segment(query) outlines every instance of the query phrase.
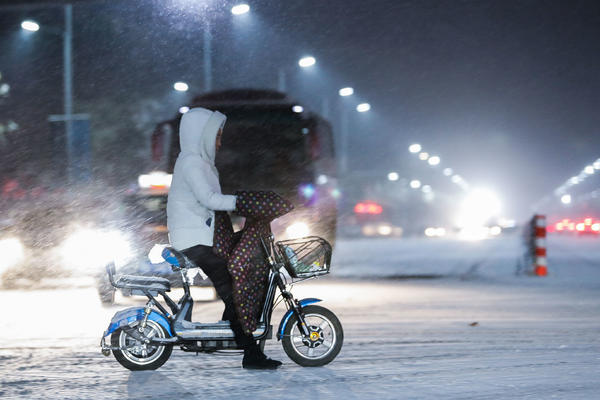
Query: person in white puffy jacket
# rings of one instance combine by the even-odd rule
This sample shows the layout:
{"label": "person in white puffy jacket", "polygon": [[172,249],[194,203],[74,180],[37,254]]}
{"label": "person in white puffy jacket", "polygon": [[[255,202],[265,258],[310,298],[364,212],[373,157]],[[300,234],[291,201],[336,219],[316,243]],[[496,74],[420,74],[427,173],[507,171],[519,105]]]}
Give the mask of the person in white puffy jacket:
{"label": "person in white puffy jacket", "polygon": [[227,269],[227,261],[214,254],[212,249],[214,233],[215,211],[233,211],[236,207],[236,196],[222,194],[217,170],[215,166],[215,156],[221,145],[221,137],[226,118],[222,113],[201,108],[193,108],[184,114],[181,119],[179,133],[181,151],[176,161],[167,204],[167,222],[171,245],[182,252],[202,269],[211,280],[218,294],[225,304],[223,320],[228,320],[234,333],[237,344],[244,349],[243,367],[253,369],[275,369],[282,363],[266,357],[252,336],[244,333],[235,311],[233,300],[231,278]]}

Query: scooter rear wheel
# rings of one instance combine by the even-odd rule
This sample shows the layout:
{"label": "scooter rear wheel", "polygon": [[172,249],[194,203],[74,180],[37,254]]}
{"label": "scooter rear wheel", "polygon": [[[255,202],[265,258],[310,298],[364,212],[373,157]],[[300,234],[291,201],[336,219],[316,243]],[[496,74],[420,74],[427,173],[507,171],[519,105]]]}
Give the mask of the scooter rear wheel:
{"label": "scooter rear wheel", "polygon": [[303,308],[305,318],[310,334],[310,338],[304,338],[298,325],[298,318],[294,315],[292,315],[285,328],[282,342],[284,350],[291,359],[298,364],[305,367],[315,367],[327,364],[333,360],[339,353],[342,347],[343,341],[343,331],[342,326],[335,314],[329,310],[323,307],[315,305],[310,305]]}
{"label": "scooter rear wheel", "polygon": [[[133,371],[146,370],[155,370],[164,364],[168,359],[172,352],[172,345],[164,345],[145,344],[129,335],[126,332],[119,328],[111,334],[111,346],[120,348],[120,350],[113,350],[113,355],[120,364],[126,368]],[[157,337],[162,338],[168,337],[166,330],[161,325],[154,321],[148,319],[144,332],[145,336],[149,338]],[[140,321],[131,326],[136,329]]]}

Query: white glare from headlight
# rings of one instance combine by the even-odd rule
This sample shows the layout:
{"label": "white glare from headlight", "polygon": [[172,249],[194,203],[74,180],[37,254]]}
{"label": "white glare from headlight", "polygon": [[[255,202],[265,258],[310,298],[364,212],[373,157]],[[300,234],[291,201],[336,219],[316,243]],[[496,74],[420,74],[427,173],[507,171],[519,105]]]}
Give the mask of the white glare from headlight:
{"label": "white glare from headlight", "polygon": [[75,232],[67,238],[60,249],[62,259],[66,267],[76,270],[84,270],[102,267],[113,260],[117,266],[122,265],[129,261],[131,257],[131,248],[128,241],[120,231],[101,231],[90,229],[84,229]]}
{"label": "white glare from headlight", "polygon": [[24,249],[22,244],[20,240],[16,238],[7,238],[0,240],[0,273],[9,268],[19,263],[24,257]]}
{"label": "white glare from headlight", "polygon": [[388,225],[379,225],[377,228],[377,233],[383,236],[387,236],[391,234],[392,232],[392,227]]}
{"label": "white glare from headlight", "polygon": [[307,224],[303,222],[296,222],[286,228],[286,234],[289,239],[294,239],[304,237],[309,235],[309,228]]}

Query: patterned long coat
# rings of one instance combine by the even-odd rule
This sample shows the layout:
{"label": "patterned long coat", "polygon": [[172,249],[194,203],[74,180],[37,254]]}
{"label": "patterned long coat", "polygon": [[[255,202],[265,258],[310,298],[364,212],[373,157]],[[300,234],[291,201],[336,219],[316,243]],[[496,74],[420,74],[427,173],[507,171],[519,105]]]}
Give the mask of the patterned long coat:
{"label": "patterned long coat", "polygon": [[268,282],[269,269],[265,262],[262,251],[260,238],[271,235],[270,222],[274,219],[289,212],[293,208],[292,204],[275,193],[270,191],[240,191],[235,193],[237,198],[235,213],[246,218],[245,223],[240,235],[234,234],[230,218],[226,212],[217,212],[215,218],[215,227],[213,251],[219,256],[229,261],[227,267],[232,278],[233,298],[237,314],[246,333],[250,334],[256,329],[264,301]]}

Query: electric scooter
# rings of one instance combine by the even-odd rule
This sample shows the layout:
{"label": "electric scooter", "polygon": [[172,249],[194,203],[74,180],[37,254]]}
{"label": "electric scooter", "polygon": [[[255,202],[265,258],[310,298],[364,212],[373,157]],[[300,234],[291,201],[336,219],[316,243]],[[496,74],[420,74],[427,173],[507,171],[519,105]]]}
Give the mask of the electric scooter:
{"label": "electric scooter", "polygon": [[[108,357],[111,352],[120,364],[130,370],[154,370],[163,365],[169,358],[175,345],[185,352],[210,353],[239,349],[228,321],[210,323],[194,322],[190,320],[193,303],[187,271],[199,267],[182,253],[171,247],[166,247],[161,254],[173,270],[181,274],[184,293],[177,303],[166,294],[171,290],[169,279],[158,277],[127,275],[116,275],[114,262],[106,266],[109,282],[117,288],[130,290],[132,295],[146,296],[149,300],[144,307],[135,307],[116,312],[101,339],[101,353]],[[266,267],[270,269],[266,296],[257,328],[252,334],[263,349],[266,340],[273,338],[271,319],[273,308],[282,301],[287,308],[274,336],[282,343],[285,353],[297,364],[307,367],[322,366],[334,360],[341,350],[343,342],[343,330],[340,322],[333,312],[315,304],[322,300],[314,298],[296,299],[288,289],[290,284],[329,273],[331,257],[331,245],[324,239],[313,236],[300,239],[275,242],[273,236],[261,238],[261,247]],[[157,300],[158,295],[163,297],[165,305]]]}

